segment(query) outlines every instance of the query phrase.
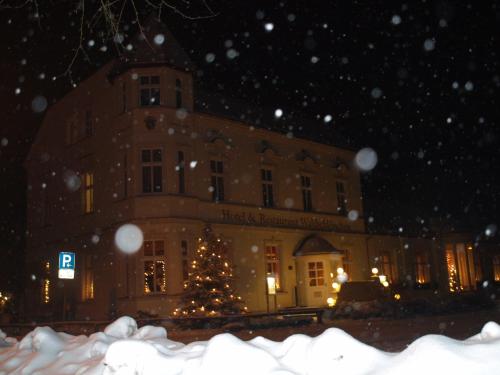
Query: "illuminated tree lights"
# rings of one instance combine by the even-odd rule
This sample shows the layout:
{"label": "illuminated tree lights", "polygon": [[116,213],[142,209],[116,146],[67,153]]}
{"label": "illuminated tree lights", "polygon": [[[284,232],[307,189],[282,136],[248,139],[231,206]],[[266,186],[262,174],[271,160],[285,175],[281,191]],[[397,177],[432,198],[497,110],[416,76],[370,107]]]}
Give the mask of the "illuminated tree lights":
{"label": "illuminated tree lights", "polygon": [[457,292],[461,290],[461,289],[457,282],[457,273],[453,255],[452,254],[452,253],[447,251],[446,254],[446,259],[448,271],[448,277],[449,291],[452,292]]}
{"label": "illuminated tree lights", "polygon": [[188,279],[184,284],[184,292],[181,297],[180,305],[173,313],[174,316],[218,316],[245,313],[247,309],[242,300],[237,294],[232,286],[234,279],[232,268],[227,256],[227,246],[225,242],[215,236],[210,226],[204,228],[202,238],[198,238],[198,246],[191,265]]}

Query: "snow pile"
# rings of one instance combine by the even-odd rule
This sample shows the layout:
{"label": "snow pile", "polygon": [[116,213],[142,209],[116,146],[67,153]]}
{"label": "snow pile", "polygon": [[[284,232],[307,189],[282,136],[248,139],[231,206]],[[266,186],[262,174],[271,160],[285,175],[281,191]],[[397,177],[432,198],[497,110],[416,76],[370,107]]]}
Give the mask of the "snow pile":
{"label": "snow pile", "polygon": [[282,342],[276,342],[260,337],[245,342],[230,334],[217,335],[205,342],[196,342],[186,345],[169,340],[165,329],[161,327],[146,326],[138,329],[136,322],[130,317],[122,317],[100,332],[87,336],[74,336],[63,333],[58,333],[47,327],[38,327],[27,335],[19,342],[7,337],[0,330],[0,373],[65,375],[74,374],[108,374],[221,375],[297,375],[302,374],[313,375],[341,373],[345,375],[352,374],[414,374],[431,373],[486,374],[500,373],[500,326],[493,322],[487,323],[480,333],[464,341],[459,341],[438,335],[429,335],[419,338],[401,353],[387,353],[361,343],[340,329],[331,328],[314,338],[299,334],[291,336]]}

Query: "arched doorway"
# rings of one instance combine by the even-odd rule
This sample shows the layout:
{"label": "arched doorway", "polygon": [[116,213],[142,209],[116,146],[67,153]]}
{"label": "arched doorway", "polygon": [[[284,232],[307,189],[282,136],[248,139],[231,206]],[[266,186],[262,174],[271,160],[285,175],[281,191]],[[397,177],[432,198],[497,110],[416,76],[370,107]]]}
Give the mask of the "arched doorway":
{"label": "arched doorway", "polygon": [[326,306],[330,297],[335,298],[335,292],[331,284],[336,280],[337,273],[337,269],[342,266],[343,251],[337,249],[322,237],[315,235],[311,235],[302,240],[298,245],[294,253],[296,261],[297,281],[297,301],[299,306],[315,307]]}

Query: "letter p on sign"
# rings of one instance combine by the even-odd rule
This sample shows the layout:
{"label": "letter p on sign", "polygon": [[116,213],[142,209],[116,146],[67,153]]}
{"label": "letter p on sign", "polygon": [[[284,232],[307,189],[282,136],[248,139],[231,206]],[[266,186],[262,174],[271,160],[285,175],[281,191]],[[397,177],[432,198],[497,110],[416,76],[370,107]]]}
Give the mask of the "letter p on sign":
{"label": "letter p on sign", "polygon": [[69,252],[59,252],[59,268],[58,277],[61,279],[74,279],[75,267],[75,257],[76,259],[75,253]]}

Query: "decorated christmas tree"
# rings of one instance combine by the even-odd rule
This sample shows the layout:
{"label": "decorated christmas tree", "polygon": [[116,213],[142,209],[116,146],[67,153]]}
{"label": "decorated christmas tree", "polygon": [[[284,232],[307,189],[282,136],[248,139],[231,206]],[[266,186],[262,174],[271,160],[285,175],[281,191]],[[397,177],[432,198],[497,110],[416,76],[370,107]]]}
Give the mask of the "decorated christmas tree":
{"label": "decorated christmas tree", "polygon": [[184,292],[181,298],[180,307],[173,312],[174,316],[218,316],[244,313],[247,309],[244,304],[240,296],[237,295],[232,285],[234,281],[233,271],[227,255],[227,247],[226,243],[216,236],[213,232],[210,226],[206,226],[203,231],[202,237],[198,239],[198,246],[193,260],[190,267],[189,277],[184,286]]}

